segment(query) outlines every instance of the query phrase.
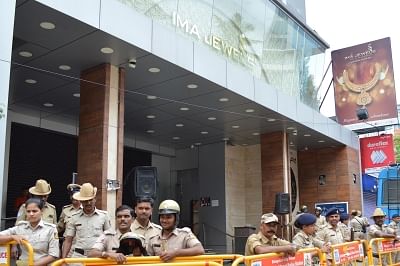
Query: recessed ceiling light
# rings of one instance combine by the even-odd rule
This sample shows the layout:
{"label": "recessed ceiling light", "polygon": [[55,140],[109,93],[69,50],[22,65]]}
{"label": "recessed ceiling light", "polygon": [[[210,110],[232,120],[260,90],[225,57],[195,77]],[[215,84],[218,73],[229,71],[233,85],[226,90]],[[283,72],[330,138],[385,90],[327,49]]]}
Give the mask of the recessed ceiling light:
{"label": "recessed ceiling light", "polygon": [[31,52],[27,51],[20,51],[19,54],[20,56],[25,57],[32,57],[33,55]]}
{"label": "recessed ceiling light", "polygon": [[152,100],[157,99],[157,96],[151,95],[147,95],[147,97],[146,98],[150,100]]}
{"label": "recessed ceiling light", "polygon": [[198,88],[198,85],[196,84],[189,84],[188,83],[187,88],[194,89]]}
{"label": "recessed ceiling light", "polygon": [[194,142],[194,145],[199,146],[203,143],[200,142],[196,142],[195,144]]}
{"label": "recessed ceiling light", "polygon": [[80,93],[74,93],[73,96],[79,98],[80,98]]}
{"label": "recessed ceiling light", "polygon": [[255,133],[252,133],[252,135],[257,136],[261,134],[257,132],[253,132]]}
{"label": "recessed ceiling light", "polygon": [[157,116],[153,115],[147,115],[146,118],[151,119],[153,119]]}
{"label": "recessed ceiling light", "polygon": [[219,101],[222,102],[227,102],[230,100],[227,98],[220,98]]}
{"label": "recessed ceiling light", "polygon": [[187,107],[180,107],[181,112],[182,111],[186,111],[191,110]]}
{"label": "recessed ceiling light", "polygon": [[148,130],[145,132],[150,133],[155,133],[155,130]]}
{"label": "recessed ceiling light", "polygon": [[297,132],[293,132],[293,135],[296,136],[297,136]]}
{"label": "recessed ceiling light", "polygon": [[153,68],[149,68],[148,71],[152,73],[156,73],[160,72],[160,69],[155,67],[151,67]]}
{"label": "recessed ceiling light", "polygon": [[175,125],[177,126],[175,127],[183,127],[185,125],[181,123],[179,123]]}
{"label": "recessed ceiling light", "polygon": [[181,138],[177,136],[176,136],[171,138],[174,140],[179,140]]}
{"label": "recessed ceiling light", "polygon": [[32,84],[38,83],[37,82],[37,81],[33,79],[27,79],[26,78],[25,83]]}
{"label": "recessed ceiling light", "polygon": [[201,131],[200,133],[204,135],[209,133],[206,131]]}
{"label": "recessed ceiling light", "polygon": [[214,117],[207,117],[209,118],[207,119],[212,121],[217,119]]}
{"label": "recessed ceiling light", "polygon": [[227,137],[222,138],[223,141],[229,141],[229,138]]}
{"label": "recessed ceiling light", "polygon": [[322,140],[318,140],[319,143],[324,143],[326,141]]}
{"label": "recessed ceiling light", "polygon": [[61,65],[60,64],[59,69],[66,71],[70,70],[72,68],[68,65]]}
{"label": "recessed ceiling light", "polygon": [[238,125],[234,125],[233,124],[232,128],[236,129],[241,127]]}
{"label": "recessed ceiling light", "polygon": [[55,29],[55,24],[50,22],[41,22],[40,25],[40,27],[44,29],[49,30]]}
{"label": "recessed ceiling light", "polygon": [[43,106],[48,107],[52,107],[55,105],[51,103],[46,102],[48,103],[44,103]]}
{"label": "recessed ceiling light", "polygon": [[273,118],[272,118],[268,118],[267,121],[269,122],[273,122],[277,120]]}
{"label": "recessed ceiling light", "polygon": [[256,110],[252,109],[246,109],[245,112],[248,113],[252,113]]}
{"label": "recessed ceiling light", "polygon": [[104,47],[100,49],[101,52],[105,54],[110,54],[114,52],[114,50],[112,48],[108,47]]}
{"label": "recessed ceiling light", "polygon": [[294,130],[296,128],[292,127],[287,127],[288,130]]}
{"label": "recessed ceiling light", "polygon": [[304,137],[310,137],[312,135],[308,134],[304,134]]}
{"label": "recessed ceiling light", "polygon": [[247,146],[248,144],[247,143],[243,143],[242,146]]}

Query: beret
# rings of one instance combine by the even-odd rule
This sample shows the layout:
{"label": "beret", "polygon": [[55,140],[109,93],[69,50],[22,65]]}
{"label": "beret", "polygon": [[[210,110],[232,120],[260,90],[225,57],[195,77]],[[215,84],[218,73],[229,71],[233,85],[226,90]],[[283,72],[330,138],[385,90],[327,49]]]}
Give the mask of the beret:
{"label": "beret", "polygon": [[301,226],[306,225],[311,225],[315,223],[317,219],[315,215],[308,213],[303,213],[298,216],[294,224],[296,227],[301,228]]}
{"label": "beret", "polygon": [[400,215],[398,214],[393,214],[392,217],[392,219],[400,217]]}
{"label": "beret", "polygon": [[333,208],[328,209],[325,215],[327,217],[331,215],[338,214],[340,214],[340,212],[338,208],[333,207]]}
{"label": "beret", "polygon": [[344,220],[348,220],[349,218],[349,214],[347,213],[341,213],[340,216],[340,220],[343,221]]}

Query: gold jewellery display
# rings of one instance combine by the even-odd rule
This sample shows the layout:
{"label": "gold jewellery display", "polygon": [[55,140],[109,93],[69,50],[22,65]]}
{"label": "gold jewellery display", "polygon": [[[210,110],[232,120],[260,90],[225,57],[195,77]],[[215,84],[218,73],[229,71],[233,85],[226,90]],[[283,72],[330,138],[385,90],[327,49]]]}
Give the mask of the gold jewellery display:
{"label": "gold jewellery display", "polygon": [[362,106],[366,106],[372,102],[372,97],[368,92],[376,86],[379,81],[385,79],[387,73],[389,68],[387,65],[384,70],[381,64],[377,63],[375,65],[375,73],[373,77],[367,82],[361,84],[357,84],[350,81],[348,72],[345,68],[343,71],[343,75],[340,77],[335,77],[344,90],[359,94],[356,101],[357,105]]}

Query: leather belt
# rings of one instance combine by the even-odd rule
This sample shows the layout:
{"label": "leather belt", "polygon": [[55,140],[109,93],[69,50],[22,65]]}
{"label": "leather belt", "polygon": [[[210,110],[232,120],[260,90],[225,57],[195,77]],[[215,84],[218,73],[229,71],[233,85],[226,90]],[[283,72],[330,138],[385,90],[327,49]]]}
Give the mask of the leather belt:
{"label": "leather belt", "polygon": [[87,253],[84,249],[78,248],[74,248],[74,252],[78,253],[85,256],[88,255],[85,253]]}
{"label": "leather belt", "polygon": [[379,258],[379,256],[380,255],[376,254],[371,255],[375,258]]}
{"label": "leather belt", "polygon": [[364,232],[362,231],[352,231],[355,232]]}

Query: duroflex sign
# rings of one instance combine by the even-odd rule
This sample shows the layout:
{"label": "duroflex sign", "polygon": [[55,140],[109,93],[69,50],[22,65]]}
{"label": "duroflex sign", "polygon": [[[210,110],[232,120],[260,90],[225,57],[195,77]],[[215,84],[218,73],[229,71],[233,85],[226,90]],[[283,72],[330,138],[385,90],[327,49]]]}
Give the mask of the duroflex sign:
{"label": "duroflex sign", "polygon": [[370,173],[379,171],[383,167],[395,162],[394,150],[393,141],[393,136],[390,134],[386,134],[384,135],[361,138],[360,141],[361,163],[363,173]]}

